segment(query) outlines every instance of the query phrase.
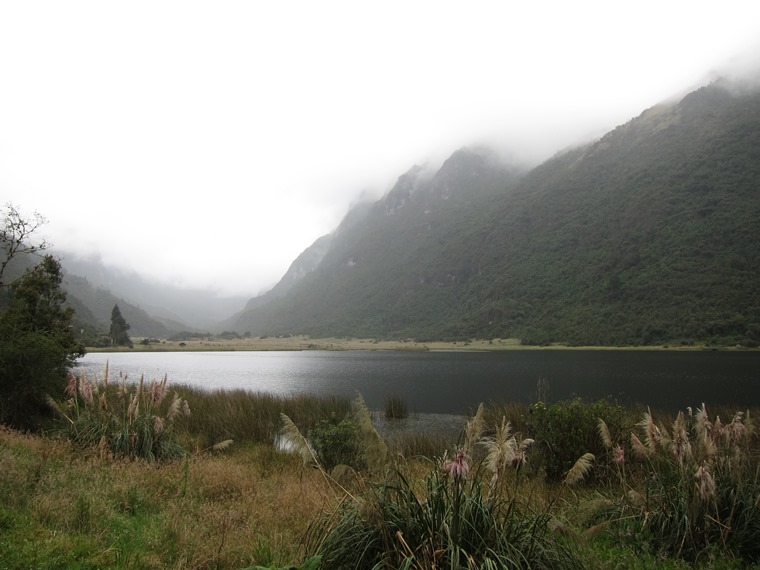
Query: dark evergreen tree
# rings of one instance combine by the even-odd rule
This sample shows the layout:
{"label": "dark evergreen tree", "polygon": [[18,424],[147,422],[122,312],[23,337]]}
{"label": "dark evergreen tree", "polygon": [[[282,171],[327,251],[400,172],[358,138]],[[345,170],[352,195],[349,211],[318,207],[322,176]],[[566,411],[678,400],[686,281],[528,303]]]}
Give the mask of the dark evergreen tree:
{"label": "dark evergreen tree", "polygon": [[110,331],[109,333],[112,345],[123,346],[132,346],[132,342],[127,333],[127,332],[131,327],[123,317],[117,303],[112,310]]}
{"label": "dark evergreen tree", "polygon": [[75,339],[71,324],[73,315],[73,309],[63,307],[66,296],[61,288],[62,276],[60,262],[48,254],[43,260],[10,286],[10,305],[0,317],[0,387],[4,396],[0,399],[0,421],[18,428],[36,428],[47,411],[45,400],[48,395],[59,396],[63,390],[68,369],[76,359],[84,354],[84,349]]}

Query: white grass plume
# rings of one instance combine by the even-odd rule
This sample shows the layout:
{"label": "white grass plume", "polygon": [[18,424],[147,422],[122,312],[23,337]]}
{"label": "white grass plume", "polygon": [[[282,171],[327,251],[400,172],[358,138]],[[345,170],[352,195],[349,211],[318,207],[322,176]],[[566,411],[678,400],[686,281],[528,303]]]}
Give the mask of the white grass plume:
{"label": "white grass plume", "polygon": [[280,415],[283,426],[281,434],[284,440],[291,444],[291,449],[297,453],[302,459],[304,466],[311,465],[319,466],[316,456],[308,442],[294,423],[286,414],[282,413]]}
{"label": "white grass plume", "polygon": [[590,470],[591,470],[593,461],[595,460],[595,456],[591,453],[586,453],[579,458],[568,472],[563,482],[568,486],[572,486],[583,480]]}
{"label": "white grass plume", "polygon": [[386,443],[380,436],[376,430],[372,422],[371,415],[362,396],[358,395],[351,403],[351,407],[354,419],[364,444],[364,450],[368,468],[372,471],[380,471],[386,466],[388,457],[388,449]]}
{"label": "white grass plume", "polygon": [[485,412],[484,405],[482,402],[479,406],[475,415],[472,419],[467,422],[465,430],[465,450],[472,450],[476,442],[480,439],[485,428]]}
{"label": "white grass plume", "polygon": [[603,445],[608,449],[612,449],[613,444],[610,432],[608,427],[606,423],[603,419],[599,418],[598,423],[598,429]]}

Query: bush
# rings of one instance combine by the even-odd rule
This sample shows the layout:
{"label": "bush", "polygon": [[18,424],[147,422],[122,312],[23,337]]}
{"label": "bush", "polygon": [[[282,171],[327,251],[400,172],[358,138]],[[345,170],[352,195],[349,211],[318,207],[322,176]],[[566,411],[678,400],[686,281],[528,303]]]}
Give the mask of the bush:
{"label": "bush", "polygon": [[626,416],[621,405],[605,400],[588,403],[578,398],[564,401],[548,405],[538,402],[530,407],[527,428],[536,441],[539,449],[539,457],[536,462],[544,468],[548,479],[555,481],[562,479],[578,458],[588,451],[598,457],[604,456],[607,451],[600,440],[598,433],[598,422],[600,418],[604,420],[614,434],[622,434],[627,426]]}
{"label": "bush", "polygon": [[325,470],[330,470],[341,464],[347,465],[357,469],[364,466],[360,442],[358,426],[351,419],[345,419],[337,423],[323,420],[308,433],[308,439],[313,448],[319,462]]}

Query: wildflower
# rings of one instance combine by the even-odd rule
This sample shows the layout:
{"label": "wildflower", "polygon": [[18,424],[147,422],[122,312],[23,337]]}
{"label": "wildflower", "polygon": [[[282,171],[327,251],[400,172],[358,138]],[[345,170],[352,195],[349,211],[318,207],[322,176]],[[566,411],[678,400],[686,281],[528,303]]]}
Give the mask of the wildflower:
{"label": "wildflower", "polygon": [[444,473],[452,477],[457,481],[468,476],[470,467],[464,449],[458,450],[454,461],[448,460],[444,461],[442,468]]}
{"label": "wildflower", "polygon": [[624,462],[625,457],[624,456],[624,450],[618,443],[613,450],[613,459],[614,463],[618,466],[622,466]]}

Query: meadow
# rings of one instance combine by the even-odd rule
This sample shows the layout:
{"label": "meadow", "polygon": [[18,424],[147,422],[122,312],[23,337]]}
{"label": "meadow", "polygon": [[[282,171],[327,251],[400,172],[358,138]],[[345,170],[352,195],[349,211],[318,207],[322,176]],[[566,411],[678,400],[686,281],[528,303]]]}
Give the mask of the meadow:
{"label": "meadow", "polygon": [[[133,337],[133,346],[86,347],[88,352],[123,352],[132,351],[147,352],[220,351],[280,351],[303,350],[381,350],[426,351],[431,350],[448,351],[541,350],[678,350],[683,351],[704,350],[708,347],[698,344],[671,346],[598,346],[567,345],[559,343],[549,343],[541,345],[526,345],[516,338],[473,339],[458,341],[427,341],[337,337],[314,338],[306,335],[296,335],[226,338],[211,335],[205,338],[188,338],[184,340],[158,340],[154,342],[142,337]],[[721,350],[749,350],[743,347],[722,347]]]}
{"label": "meadow", "polygon": [[[156,380],[130,384],[71,376],[67,392],[51,400],[59,419],[46,434],[26,434],[0,427],[0,559],[2,568],[179,568],[731,568],[760,567],[759,451],[752,411],[698,409],[669,414],[626,408],[609,401],[536,402],[529,405],[493,401],[473,411],[457,439],[407,433],[383,439],[373,427],[372,415],[360,399],[303,397],[285,398],[239,391],[206,391]],[[390,416],[408,413],[396,397],[390,396],[385,413]]]}

